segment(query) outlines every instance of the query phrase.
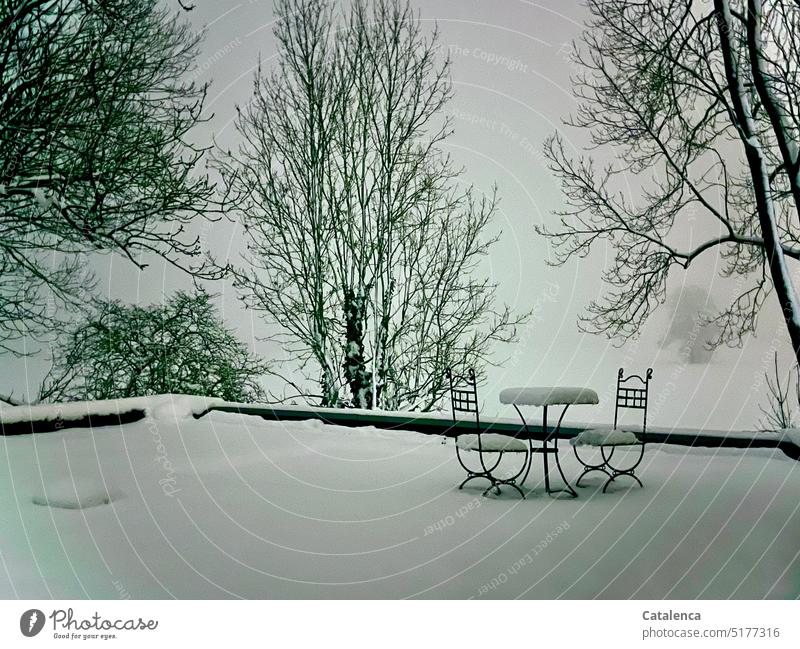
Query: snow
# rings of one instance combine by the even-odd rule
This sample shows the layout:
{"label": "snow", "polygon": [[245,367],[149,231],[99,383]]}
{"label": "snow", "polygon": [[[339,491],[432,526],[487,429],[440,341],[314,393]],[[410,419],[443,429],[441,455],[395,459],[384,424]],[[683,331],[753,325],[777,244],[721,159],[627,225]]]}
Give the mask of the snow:
{"label": "snow", "polygon": [[[650,444],[639,469],[645,488],[613,484],[605,495],[600,491],[605,476],[588,477],[578,499],[557,499],[544,495],[541,462],[535,456],[524,499],[504,488],[499,496],[481,497],[487,483],[477,479],[458,491],[465,474],[457,462],[452,440],[409,432],[332,426],[316,422],[270,422],[258,417],[216,412],[194,420],[201,402],[179,398],[167,409],[164,399],[144,404],[152,416],[126,425],[7,437],[0,440],[0,598],[117,598],[122,589],[133,598],[610,598],[793,598],[800,595],[800,505],[800,465],[776,449],[709,449]],[[565,472],[574,482],[581,469],[568,446],[560,452]]]}
{"label": "snow", "polygon": [[37,187],[32,190],[33,197],[41,209],[48,209],[52,204],[52,200],[48,198],[43,188]]}
{"label": "snow", "polygon": [[[506,435],[492,434],[481,434],[480,447],[485,451],[526,452],[529,448],[529,444],[521,440]],[[473,451],[479,450],[478,434],[464,434],[457,437],[456,442],[459,447],[464,450]]]}
{"label": "snow", "polygon": [[168,420],[192,417],[206,411],[211,405],[225,403],[221,399],[184,395],[164,395],[156,397],[144,397],[145,411],[148,417],[159,420]]}
{"label": "snow", "polygon": [[794,444],[800,447],[800,429],[796,428],[788,428],[781,431],[784,435],[787,438]]}
{"label": "snow", "polygon": [[211,405],[225,403],[222,400],[188,395],[161,395],[155,396],[108,400],[84,401],[36,405],[11,406],[0,403],[0,421],[5,424],[9,424],[27,421],[80,420],[90,415],[95,416],[116,415],[137,410],[145,411],[146,416],[156,419],[178,419],[201,414]]}
{"label": "snow", "polygon": [[539,406],[577,404],[598,404],[599,400],[596,391],[587,388],[573,387],[528,387],[524,388],[506,388],[500,394],[500,402],[504,404]]}
{"label": "snow", "polygon": [[630,430],[615,429],[610,427],[603,428],[595,428],[582,431],[579,435],[570,439],[570,444],[577,446],[630,445],[639,443],[637,436]]}

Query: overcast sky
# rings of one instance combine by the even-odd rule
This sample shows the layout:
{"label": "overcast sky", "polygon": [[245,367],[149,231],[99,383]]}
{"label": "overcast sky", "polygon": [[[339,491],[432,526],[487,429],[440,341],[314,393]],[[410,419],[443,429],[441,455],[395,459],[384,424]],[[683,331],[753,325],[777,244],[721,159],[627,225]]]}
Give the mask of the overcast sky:
{"label": "overcast sky", "polygon": [[[715,428],[753,426],[765,390],[759,377],[771,363],[773,346],[792,357],[773,297],[763,315],[758,339],[750,339],[742,349],[720,349],[712,355],[686,352],[685,341],[698,336],[692,320],[708,294],[718,308],[729,301],[731,286],[716,278],[716,260],[711,254],[687,274],[675,274],[670,281],[671,300],[649,323],[638,342],[615,346],[604,338],[579,333],[575,320],[587,303],[605,290],[599,278],[608,253],[600,248],[589,258],[557,269],[547,266],[548,244],[533,233],[533,224],[553,222],[552,211],[562,204],[560,189],[541,157],[542,142],[574,107],[569,78],[570,66],[565,53],[570,42],[579,36],[586,10],[578,2],[510,0],[414,0],[424,20],[439,26],[442,49],[451,55],[455,97],[448,108],[456,129],[446,148],[466,169],[464,179],[486,192],[497,182],[501,202],[497,226],[503,233],[486,271],[500,284],[499,299],[521,309],[537,308],[537,317],[522,330],[519,345],[495,350],[502,367],[492,369],[482,395],[486,414],[507,414],[496,400],[500,388],[516,385],[586,385],[601,394],[601,406],[575,406],[571,420],[610,420],[616,367],[624,366],[631,371],[654,367],[654,396],[650,420],[655,424]],[[198,67],[198,79],[212,81],[207,108],[214,116],[198,135],[200,141],[213,139],[226,148],[238,142],[232,126],[236,103],[246,103],[259,54],[267,67],[278,55],[272,33],[272,0],[194,0],[196,7],[187,15],[197,29],[207,29]],[[159,301],[175,288],[189,285],[183,276],[157,263],[140,274],[117,258],[105,257],[97,263],[105,293],[140,303]],[[270,356],[276,351],[256,339],[266,332],[258,317],[243,310],[229,284],[217,285],[225,317],[260,352]],[[224,223],[205,228],[203,234],[217,253],[236,259],[242,242],[237,224]],[[565,129],[564,136],[571,146],[580,147],[582,135]],[[39,368],[28,364],[32,383]]]}

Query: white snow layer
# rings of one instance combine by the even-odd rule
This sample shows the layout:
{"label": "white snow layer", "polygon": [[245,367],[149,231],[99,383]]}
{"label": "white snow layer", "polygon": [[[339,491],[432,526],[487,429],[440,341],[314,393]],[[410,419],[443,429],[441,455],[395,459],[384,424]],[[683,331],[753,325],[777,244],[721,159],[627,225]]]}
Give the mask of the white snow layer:
{"label": "white snow layer", "polygon": [[633,432],[607,427],[605,428],[596,428],[582,431],[579,435],[570,439],[570,443],[574,446],[595,446],[628,445],[637,444],[639,441],[637,437]]}
{"label": "white snow layer", "polygon": [[457,436],[456,440],[457,445],[463,450],[476,451],[480,449],[484,451],[495,452],[501,451],[510,452],[525,452],[529,449],[529,444],[522,440],[505,435],[495,434],[482,434],[480,437],[480,446],[477,434],[465,434]]}
{"label": "white snow layer", "polygon": [[[465,475],[456,459],[453,442],[415,433],[303,423],[271,422],[250,416],[214,412],[200,419],[172,417],[189,403],[180,401],[166,418],[148,418],[124,425],[10,437],[0,439],[0,598],[117,598],[122,591],[134,598],[595,598],[797,598],[800,594],[800,507],[800,465],[777,450],[708,449],[650,444],[638,471],[645,488],[617,482],[602,494],[603,475],[588,476],[577,500],[550,498],[543,493],[542,463],[536,455],[526,483],[527,500],[504,488],[499,496],[481,497],[488,484],[478,479],[457,490]],[[574,482],[581,469],[568,446],[560,451],[564,472]],[[559,482],[551,464],[550,479]]]}
{"label": "white snow layer", "polygon": [[800,448],[800,429],[796,428],[789,428],[787,429],[782,429],[782,432],[786,438],[787,438],[794,444]]}
{"label": "white snow layer", "polygon": [[584,404],[598,404],[599,400],[596,391],[587,388],[573,387],[526,387],[524,388],[508,388],[501,391],[500,396],[500,403],[507,404],[538,406]]}
{"label": "white snow layer", "polygon": [[108,400],[68,402],[51,404],[12,406],[0,403],[0,421],[5,424],[9,424],[27,421],[79,420],[90,415],[97,416],[120,414],[136,410],[144,410],[147,416],[156,419],[170,419],[190,417],[201,414],[211,405],[224,403],[222,400],[204,397],[187,395],[160,395],[154,396]]}

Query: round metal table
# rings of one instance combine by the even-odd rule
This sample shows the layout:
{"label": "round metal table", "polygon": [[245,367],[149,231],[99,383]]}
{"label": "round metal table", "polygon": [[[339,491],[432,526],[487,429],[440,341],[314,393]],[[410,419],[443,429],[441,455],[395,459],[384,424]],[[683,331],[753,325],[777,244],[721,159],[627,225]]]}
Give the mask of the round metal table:
{"label": "round metal table", "polygon": [[[530,446],[528,465],[520,483],[524,483],[533,462],[533,454],[543,455],[543,467],[546,493],[550,494],[557,493],[567,493],[572,497],[578,497],[577,493],[568,482],[561,467],[558,451],[558,440],[562,421],[570,405],[588,404],[595,405],[599,403],[598,395],[594,390],[580,387],[552,387],[515,387],[504,389],[500,394],[500,402],[507,405],[513,405],[519,416],[527,433]],[[543,444],[540,448],[534,446],[532,432],[520,408],[522,406],[543,407],[542,424]],[[554,455],[556,467],[565,485],[564,489],[551,489],[549,477],[549,459],[550,454]],[[555,428],[548,429],[548,407],[564,405]]]}

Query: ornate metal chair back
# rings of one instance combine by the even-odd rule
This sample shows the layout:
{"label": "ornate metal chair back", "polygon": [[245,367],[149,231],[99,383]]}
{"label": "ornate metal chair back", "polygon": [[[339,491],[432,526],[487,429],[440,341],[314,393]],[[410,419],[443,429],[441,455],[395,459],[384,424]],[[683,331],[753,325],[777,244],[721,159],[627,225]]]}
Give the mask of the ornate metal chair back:
{"label": "ornate metal chair back", "polygon": [[649,397],[649,386],[653,372],[652,368],[648,368],[644,378],[639,375],[631,374],[626,377],[624,375],[624,368],[619,368],[618,373],[615,408],[614,425],[615,430],[618,425],[620,409],[634,409],[643,411],[642,431],[643,439],[646,434],[648,401]]}
{"label": "ornate metal chair back", "polygon": [[480,425],[476,375],[473,368],[469,368],[466,375],[460,376],[455,375],[450,367],[446,371],[450,386],[450,394],[452,413],[454,423],[457,419],[457,412],[464,412],[474,415],[477,430],[480,432]]}

